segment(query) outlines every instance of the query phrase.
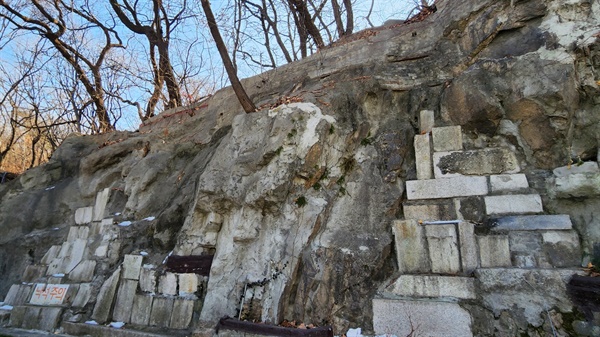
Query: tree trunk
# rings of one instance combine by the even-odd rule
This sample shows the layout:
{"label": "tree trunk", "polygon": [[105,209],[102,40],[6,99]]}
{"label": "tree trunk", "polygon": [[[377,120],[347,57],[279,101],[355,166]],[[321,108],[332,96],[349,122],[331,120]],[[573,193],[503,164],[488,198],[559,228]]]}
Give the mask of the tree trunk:
{"label": "tree trunk", "polygon": [[201,0],[201,4],[204,12],[207,19],[210,31],[225,67],[234,91],[244,110],[247,113],[255,112],[257,109],[253,102],[251,101],[239,80],[232,62],[229,56],[224,42],[221,36],[214,16],[208,0]]}

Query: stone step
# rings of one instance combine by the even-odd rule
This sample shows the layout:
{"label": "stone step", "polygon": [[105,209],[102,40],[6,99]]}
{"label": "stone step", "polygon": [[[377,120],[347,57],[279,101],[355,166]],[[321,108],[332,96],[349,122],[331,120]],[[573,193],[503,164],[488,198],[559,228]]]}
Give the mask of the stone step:
{"label": "stone step", "polygon": [[498,232],[505,231],[511,231],[516,230],[520,231],[551,230],[572,230],[572,224],[569,215],[522,215],[520,216],[506,216],[489,220],[492,225],[493,223],[492,231]]}
{"label": "stone step", "polygon": [[21,306],[14,306],[11,312],[9,325],[14,328],[32,329],[53,332],[58,326],[64,309],[63,307],[49,306],[44,306],[25,305]]}
{"label": "stone step", "polygon": [[516,195],[504,195],[488,196],[484,197],[485,206],[487,215],[521,214],[525,214],[542,213],[543,211],[542,201],[539,194],[520,194]]}
{"label": "stone step", "polygon": [[447,276],[433,275],[401,275],[391,284],[383,290],[387,293],[398,296],[437,298],[444,297],[462,299],[476,299],[475,284],[475,279],[470,277]]}
{"label": "stone step", "polygon": [[467,196],[488,195],[488,185],[486,177],[476,176],[460,176],[458,177],[439,179],[420,180],[406,181],[407,196],[408,200],[425,199],[441,199]]}
{"label": "stone step", "polygon": [[373,301],[373,326],[376,335],[417,336],[443,337],[450,336],[460,336],[462,337],[473,336],[471,329],[471,318],[469,312],[461,307],[456,303],[449,301],[414,299],[395,299],[375,298]]}

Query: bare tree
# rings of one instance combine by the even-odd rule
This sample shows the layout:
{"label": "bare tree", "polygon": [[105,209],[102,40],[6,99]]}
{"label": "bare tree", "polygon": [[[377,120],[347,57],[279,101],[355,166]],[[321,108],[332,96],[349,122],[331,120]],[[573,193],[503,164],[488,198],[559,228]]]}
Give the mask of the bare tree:
{"label": "bare tree", "polygon": [[170,15],[162,0],[151,0],[151,7],[147,11],[144,7],[146,2],[135,1],[132,3],[127,0],[110,0],[110,5],[120,20],[128,29],[136,34],[144,35],[147,39],[150,47],[149,54],[153,75],[153,91],[146,108],[146,113],[143,119],[153,116],[160,98],[163,86],[165,86],[168,93],[167,108],[174,108],[182,104],[179,82],[177,81],[170,57],[169,50],[171,35],[175,29],[183,20],[187,4],[185,0],[183,2],[174,15]]}
{"label": "bare tree", "polygon": [[238,78],[236,70],[230,58],[225,44],[222,38],[213,13],[210,4],[209,0],[201,0],[201,4],[207,20],[209,28],[226,70],[234,91],[244,110],[247,113],[255,112],[257,110],[254,104],[247,94]]}
{"label": "bare tree", "polygon": [[[0,17],[8,21],[15,29],[35,34],[42,37],[51,44],[59,54],[71,67],[75,71],[78,80],[84,87],[95,109],[95,115],[99,124],[96,131],[103,132],[113,130],[114,128],[105,104],[105,94],[103,86],[102,67],[107,55],[111,49],[123,47],[121,41],[114,27],[108,26],[98,20],[89,8],[89,3],[76,7],[62,0],[46,1],[32,0],[15,4],[0,0]],[[97,51],[90,52],[77,48],[72,42],[75,34],[94,29],[98,34],[95,38],[104,38],[104,42]],[[69,15],[72,20],[67,20]],[[75,27],[74,22],[79,23]]]}

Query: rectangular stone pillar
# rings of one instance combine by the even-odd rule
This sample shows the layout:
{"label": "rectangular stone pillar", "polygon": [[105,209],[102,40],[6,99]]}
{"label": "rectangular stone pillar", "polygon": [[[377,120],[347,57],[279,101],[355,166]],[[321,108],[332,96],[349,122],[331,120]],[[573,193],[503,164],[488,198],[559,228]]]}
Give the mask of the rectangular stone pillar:
{"label": "rectangular stone pillar", "polygon": [[393,222],[393,232],[395,237],[397,258],[399,271],[403,274],[408,273],[426,272],[430,271],[430,265],[424,233],[423,227],[419,225],[416,220],[398,220]]}
{"label": "rectangular stone pillar", "polygon": [[430,136],[427,132],[427,134],[417,135],[414,138],[415,158],[417,174],[417,180],[432,179],[433,177],[432,166],[431,149],[430,140]]}
{"label": "rectangular stone pillar", "polygon": [[434,273],[445,273],[454,274],[460,272],[460,256],[458,246],[458,240],[455,225],[427,225],[425,227],[429,251],[429,255],[431,263],[431,271]]}

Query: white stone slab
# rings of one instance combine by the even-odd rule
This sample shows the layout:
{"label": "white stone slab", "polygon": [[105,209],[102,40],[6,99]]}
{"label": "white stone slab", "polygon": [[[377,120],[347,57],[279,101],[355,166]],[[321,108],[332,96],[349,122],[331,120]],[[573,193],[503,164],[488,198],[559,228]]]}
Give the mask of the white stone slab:
{"label": "white stone slab", "polygon": [[83,260],[69,273],[68,277],[70,281],[77,282],[90,282],[93,278],[96,265],[96,261],[92,260]]}
{"label": "white stone slab", "polygon": [[97,193],[95,204],[93,211],[93,216],[92,220],[95,221],[101,221],[104,217],[105,209],[108,201],[110,189],[108,188],[107,188]]}
{"label": "white stone slab", "polygon": [[176,274],[168,272],[166,274],[161,276],[159,282],[159,293],[166,295],[177,295],[177,278]]}
{"label": "white stone slab", "polygon": [[86,250],[87,244],[87,240],[83,239],[77,239],[73,241],[72,248],[69,255],[65,260],[64,273],[68,274],[81,262],[84,256]]}
{"label": "white stone slab", "polygon": [[490,176],[490,181],[491,191],[493,192],[516,191],[528,188],[529,186],[527,178],[524,174],[504,174],[502,175],[494,175]]}
{"label": "white stone slab", "polygon": [[57,257],[61,249],[61,245],[55,245],[50,247],[50,248],[43,257],[40,262],[42,264],[48,265],[49,264]]}
{"label": "white stone slab", "polygon": [[423,226],[420,226],[416,220],[406,220],[402,221],[398,220],[393,222],[393,231],[395,238],[397,259],[399,271],[401,273],[430,272],[430,265]]}
{"label": "white stone slab", "polygon": [[431,150],[430,135],[428,134],[418,135],[414,136],[415,159],[417,175],[417,179],[421,180],[433,178],[432,165]]}
{"label": "white stone slab", "polygon": [[458,247],[458,242],[456,229],[456,225],[425,225],[431,268],[432,273],[447,273],[454,274],[460,272],[460,255]]}
{"label": "white stone slab", "polygon": [[61,305],[64,301],[66,297],[69,286],[68,284],[51,284],[39,283],[35,285],[34,291],[29,302],[31,304],[47,306],[57,305]]}
{"label": "white stone slab", "polygon": [[91,297],[91,294],[92,288],[90,283],[81,283],[78,290],[76,295],[73,301],[72,306],[78,308],[83,308],[89,301]]}
{"label": "white stone slab", "polygon": [[185,273],[183,274],[178,274],[179,282],[179,288],[178,292],[179,296],[189,296],[195,294],[198,290],[199,282],[199,278],[197,274],[193,273]]}
{"label": "white stone slab", "polygon": [[434,111],[430,110],[421,110],[420,113],[419,123],[420,131],[421,134],[427,133],[431,132],[435,124],[434,117]]}
{"label": "white stone slab", "polygon": [[83,225],[92,222],[93,216],[93,207],[89,207],[78,208],[75,212],[75,223],[78,225]]}
{"label": "white stone slab", "polygon": [[474,176],[462,176],[453,178],[406,181],[407,196],[408,200],[449,198],[467,196],[485,195],[488,194],[488,186],[486,177]]}
{"label": "white stone slab", "polygon": [[144,292],[152,293],[156,292],[157,280],[156,271],[153,265],[144,265],[140,273],[140,289]]}
{"label": "white stone slab", "polygon": [[395,295],[401,296],[420,297],[429,297],[433,298],[442,297],[450,297],[462,299],[476,299],[475,284],[475,279],[468,277],[445,276],[431,275],[401,275],[391,286],[386,289]]}
{"label": "white stone slab", "polygon": [[524,215],[522,216],[506,216],[496,219],[492,228],[493,231],[520,230],[518,231],[527,230],[572,230],[572,224],[569,215]]}
{"label": "white stone slab", "polygon": [[557,177],[563,177],[571,174],[588,173],[596,173],[600,172],[597,162],[589,161],[584,163],[580,165],[574,165],[559,167],[553,170],[553,174]]}
{"label": "white stone slab", "polygon": [[[375,331],[375,335],[418,336],[439,337],[457,336],[464,337],[474,336],[470,328],[471,322],[470,314],[456,303],[427,300],[405,300],[373,299],[373,327]],[[411,331],[413,327],[415,331]]]}
{"label": "white stone slab", "polygon": [[102,285],[98,294],[95,306],[92,315],[92,319],[96,321],[101,324],[105,323],[108,319],[110,314],[120,275],[121,269],[119,266],[113,273]]}
{"label": "white stone slab", "polygon": [[450,126],[446,127],[435,127],[432,129],[433,143],[433,147],[435,152],[453,151],[458,151],[463,149],[462,135],[462,131],[460,126]]}
{"label": "white stone slab", "polygon": [[169,327],[172,329],[187,329],[191,322],[193,314],[194,304],[194,300],[182,299],[175,299],[173,306],[173,310],[171,316]]}
{"label": "white stone slab", "polygon": [[484,197],[485,206],[487,215],[518,214],[539,213],[543,212],[542,200],[539,194],[526,194],[524,195],[510,195],[488,196]]}
{"label": "white stone slab", "polygon": [[18,296],[20,285],[16,284],[12,284],[4,300],[4,303],[12,306],[13,305],[17,304],[16,300]]}
{"label": "white stone slab", "polygon": [[131,317],[131,323],[141,325],[148,325],[150,317],[153,301],[153,296],[141,295],[135,295],[133,303],[133,307]]}
{"label": "white stone slab", "polygon": [[142,264],[143,260],[143,256],[139,255],[131,255],[129,254],[124,256],[123,269],[122,278],[126,279],[139,280],[140,271]]}
{"label": "white stone slab", "polygon": [[82,239],[87,240],[89,235],[90,228],[87,226],[71,226],[68,234],[67,241],[72,242],[73,242],[78,239]]}
{"label": "white stone slab", "polygon": [[511,262],[509,244],[509,240],[507,235],[489,235],[485,236],[478,236],[477,239],[479,247],[480,264],[482,268],[503,267],[511,267]]}
{"label": "white stone slab", "polygon": [[120,283],[114,307],[114,311],[112,317],[114,321],[129,323],[130,321],[133,305],[134,298],[136,294],[136,290],[138,285],[138,280],[121,280]]}
{"label": "white stone slab", "polygon": [[478,249],[477,244],[474,233],[474,224],[470,222],[460,222],[457,227],[458,231],[461,263],[461,268],[463,273],[470,275],[478,266]]}

